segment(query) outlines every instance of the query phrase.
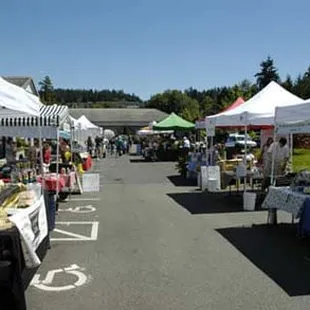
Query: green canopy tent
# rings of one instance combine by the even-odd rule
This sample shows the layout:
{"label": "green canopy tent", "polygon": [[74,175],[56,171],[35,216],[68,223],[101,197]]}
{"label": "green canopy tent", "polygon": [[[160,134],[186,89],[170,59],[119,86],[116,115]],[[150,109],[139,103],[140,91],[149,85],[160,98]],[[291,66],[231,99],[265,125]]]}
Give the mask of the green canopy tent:
{"label": "green canopy tent", "polygon": [[169,116],[160,122],[154,125],[153,126],[153,130],[163,131],[164,130],[170,130],[181,131],[193,129],[195,128],[195,124],[185,120],[174,113],[171,113]]}

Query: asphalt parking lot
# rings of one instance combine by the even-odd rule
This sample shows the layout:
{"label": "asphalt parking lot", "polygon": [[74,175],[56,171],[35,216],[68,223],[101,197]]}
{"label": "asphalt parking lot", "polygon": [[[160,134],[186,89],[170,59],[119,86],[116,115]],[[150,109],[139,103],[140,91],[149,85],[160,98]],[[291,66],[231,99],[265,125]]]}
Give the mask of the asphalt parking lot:
{"label": "asphalt parking lot", "polygon": [[[233,207],[227,197],[217,209],[214,201],[200,194],[195,187],[175,182],[175,163],[147,163],[125,156],[117,159],[111,158],[96,162],[92,172],[100,173],[101,193],[86,193],[60,205],[56,229],[53,235],[52,247],[27,292],[28,309],[33,310],[87,310],[138,310],[245,309],[293,309],[310,310],[310,263],[304,259],[308,246],[298,240],[288,225],[266,229],[266,211],[244,212]],[[280,213],[280,221],[289,223],[291,217]]]}

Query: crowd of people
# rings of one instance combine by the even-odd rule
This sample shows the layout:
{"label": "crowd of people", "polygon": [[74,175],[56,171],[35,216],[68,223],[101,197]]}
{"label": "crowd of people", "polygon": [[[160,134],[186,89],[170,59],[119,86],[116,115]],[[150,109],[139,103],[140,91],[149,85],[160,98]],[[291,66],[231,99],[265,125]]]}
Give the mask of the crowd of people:
{"label": "crowd of people", "polygon": [[133,142],[132,136],[119,135],[110,139],[104,137],[100,137],[96,136],[94,140],[89,136],[86,142],[87,150],[93,157],[100,158],[105,158],[108,154],[110,155],[121,156],[128,153]]}

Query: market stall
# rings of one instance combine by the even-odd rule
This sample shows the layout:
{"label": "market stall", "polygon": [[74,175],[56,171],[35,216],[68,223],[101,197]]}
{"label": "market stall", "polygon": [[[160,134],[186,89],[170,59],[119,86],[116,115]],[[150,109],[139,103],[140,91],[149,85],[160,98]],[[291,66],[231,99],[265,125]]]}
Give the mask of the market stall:
{"label": "market stall", "polygon": [[[47,219],[47,211],[42,190],[40,185],[28,184],[19,184],[5,183],[0,181],[0,286],[1,288],[0,293],[1,307],[6,305],[11,309],[26,309],[24,290],[28,285],[35,271],[35,268],[39,265],[49,246],[49,237]],[[25,117],[32,117],[35,119],[40,116],[40,105],[38,100],[20,88],[9,83],[0,78],[0,104],[2,108],[0,110],[0,125],[2,130],[7,126],[17,126],[18,119]]]}
{"label": "market stall", "polygon": [[[268,222],[271,224],[276,224],[276,210],[283,210],[292,214],[293,218],[300,219],[300,233],[310,233],[310,172],[306,170],[298,172],[291,180],[291,187],[270,187],[267,195],[263,203],[263,207],[269,210],[268,217]],[[274,120],[275,128],[274,140],[276,140],[276,136],[285,134],[310,133],[310,99],[291,106],[281,107],[276,107]],[[273,184],[277,177],[274,170],[275,162],[275,154],[276,150],[275,147],[272,156],[272,168],[271,183]]]}
{"label": "market stall", "polygon": [[[245,142],[244,149],[244,161],[248,155],[248,148],[247,144],[248,130],[251,128],[259,129],[272,128],[274,125],[275,108],[289,106],[298,104],[303,100],[289,92],[275,82],[272,82],[250,99],[234,108],[228,110],[215,115],[206,117],[206,127],[209,125],[214,127],[237,127],[244,129]],[[254,171],[248,171],[248,169],[244,168],[244,177],[245,182]],[[243,167],[246,163],[242,163]]]}
{"label": "market stall", "polygon": [[78,122],[79,130],[80,140],[84,142],[84,145],[89,136],[90,137],[93,139],[97,136],[101,136],[102,134],[102,129],[94,124],[90,121],[87,119],[85,115],[83,115],[76,121]]}
{"label": "market stall", "polygon": [[[0,295],[1,305],[4,305],[3,301],[7,298],[11,307],[8,309],[26,309],[26,305],[24,291],[26,289],[50,246],[49,239],[48,209],[40,184],[8,184],[0,183],[0,264]],[[10,294],[1,295],[6,291]]]}

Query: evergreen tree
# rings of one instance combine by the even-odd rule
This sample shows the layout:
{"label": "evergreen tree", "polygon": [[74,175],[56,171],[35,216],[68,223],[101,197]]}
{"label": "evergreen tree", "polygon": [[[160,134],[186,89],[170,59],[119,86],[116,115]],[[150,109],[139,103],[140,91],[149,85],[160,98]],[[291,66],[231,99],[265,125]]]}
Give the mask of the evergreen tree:
{"label": "evergreen tree", "polygon": [[290,75],[287,75],[286,79],[282,84],[283,87],[287,90],[291,92],[293,92],[294,84],[292,79]]}
{"label": "evergreen tree", "polygon": [[257,86],[259,90],[263,89],[264,87],[268,85],[271,81],[280,82],[280,78],[278,72],[278,71],[274,64],[274,61],[269,55],[266,60],[261,62],[260,66],[261,70],[261,71],[255,74]]}
{"label": "evergreen tree", "polygon": [[54,90],[53,84],[50,77],[49,76],[45,76],[43,80],[39,82],[40,89],[39,90],[40,97],[43,103],[47,104],[51,104],[55,103],[56,99],[55,95]]}

